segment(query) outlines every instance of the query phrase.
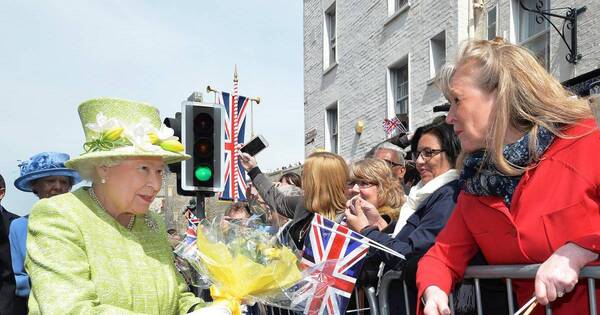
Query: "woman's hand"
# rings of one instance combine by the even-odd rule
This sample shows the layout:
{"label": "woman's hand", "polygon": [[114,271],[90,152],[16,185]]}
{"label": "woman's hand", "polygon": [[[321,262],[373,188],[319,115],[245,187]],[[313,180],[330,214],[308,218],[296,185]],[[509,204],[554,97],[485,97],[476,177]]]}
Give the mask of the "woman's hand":
{"label": "woman's hand", "polygon": [[352,213],[356,213],[356,207],[359,206],[367,219],[368,223],[367,225],[372,226],[377,226],[380,231],[387,226],[387,222],[382,218],[377,208],[373,205],[359,196],[357,195],[349,200],[346,205],[347,209],[349,209]]}
{"label": "woman's hand", "polygon": [[369,221],[366,216],[362,208],[362,202],[367,202],[359,198],[356,199],[354,198],[349,201],[349,203],[353,201],[345,210],[346,220],[348,227],[354,231],[359,232],[366,227],[369,226]]}
{"label": "woman's hand", "polygon": [[437,286],[428,286],[422,295],[425,300],[425,305],[422,312],[426,315],[447,315],[451,314],[448,304],[448,297],[446,293]]}
{"label": "woman's hand", "polygon": [[598,258],[598,254],[592,252],[573,243],[567,243],[554,252],[538,269],[535,279],[535,293],[538,303],[545,305],[559,298],[572,291],[577,283],[580,270],[588,263]]}
{"label": "woman's hand", "polygon": [[257,166],[257,162],[255,158],[250,155],[246,153],[241,152],[240,149],[243,146],[239,143],[236,147],[236,151],[240,159],[239,159],[242,165],[246,171],[248,171]]}

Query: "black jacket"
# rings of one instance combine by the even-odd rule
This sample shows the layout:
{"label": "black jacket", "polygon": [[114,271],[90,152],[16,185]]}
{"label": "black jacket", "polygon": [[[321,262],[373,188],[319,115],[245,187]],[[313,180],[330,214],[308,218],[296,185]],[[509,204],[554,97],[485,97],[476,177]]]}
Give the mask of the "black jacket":
{"label": "black jacket", "polygon": [[[390,235],[394,231],[395,224],[391,224],[382,231],[379,231],[376,227],[372,227],[364,229],[361,234],[386,246],[396,251],[410,259],[411,255],[423,253],[429,249],[433,244],[437,235],[445,225],[455,206],[458,195],[460,191],[458,180],[454,180],[439,188],[423,201],[412,215],[408,218],[405,226],[403,227],[395,238]],[[386,263],[386,270],[391,269],[402,270],[406,261],[372,247],[369,251],[369,259]]]}
{"label": "black jacket", "polygon": [[19,217],[7,211],[0,205],[0,211],[2,211],[2,215],[0,215],[0,296],[0,314],[14,314],[15,289],[16,291],[15,278],[12,268],[12,264],[10,252],[10,246],[8,236],[10,223],[13,219]]}
{"label": "black jacket", "polygon": [[2,214],[4,227],[7,234],[8,235],[11,222],[15,219],[21,217],[17,215],[8,211],[3,207],[0,204],[0,213]]}

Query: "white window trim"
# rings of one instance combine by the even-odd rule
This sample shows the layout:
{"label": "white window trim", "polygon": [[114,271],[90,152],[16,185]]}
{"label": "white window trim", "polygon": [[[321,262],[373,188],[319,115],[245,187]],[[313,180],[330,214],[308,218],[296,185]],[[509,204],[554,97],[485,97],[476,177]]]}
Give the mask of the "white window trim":
{"label": "white window trim", "polygon": [[[520,13],[522,9],[519,4],[520,0],[512,0],[510,3],[512,7],[511,13],[513,22],[511,26],[511,36],[514,41],[513,43],[521,44],[522,45],[531,41],[532,39],[536,38],[550,29],[550,25],[544,30],[530,36],[527,40],[521,41],[520,36],[520,31],[521,27],[520,22]],[[549,3],[549,8],[551,5]]]}
{"label": "white window trim", "polygon": [[331,109],[336,108],[337,136],[337,141],[336,154],[340,154],[340,116],[339,112],[340,112],[339,102],[336,101],[331,104],[325,108],[325,113],[324,117],[325,123],[325,140],[324,144],[325,150],[329,152],[333,152],[331,144],[331,136],[328,113]]}
{"label": "white window trim", "polygon": [[[444,33],[444,59],[448,58],[447,57],[447,35],[444,29],[443,31],[437,34],[431,38],[429,40],[429,78],[428,83],[433,81],[437,75],[437,71],[435,65],[433,46],[433,42],[434,40],[438,40],[437,38],[440,34]],[[440,69],[442,65],[440,63]],[[409,83],[410,85],[410,81],[409,79]]]}
{"label": "white window trim", "polygon": [[408,110],[409,130],[412,130],[413,126],[412,111],[412,102],[411,91],[412,85],[410,53],[391,63],[387,66],[386,71],[386,77],[387,109],[386,118],[390,119],[396,116],[395,107],[395,95],[394,88],[395,90],[394,81],[395,81],[392,77],[393,73],[398,67],[407,66],[408,70]]}
{"label": "white window trim", "polygon": [[519,28],[519,5],[518,0],[513,0],[509,2],[509,21],[511,21],[511,23],[509,23],[509,34],[508,38],[510,43],[515,44],[517,44],[517,31]]}
{"label": "white window trim", "polygon": [[489,28],[489,12],[493,9],[495,8],[495,33],[495,37],[499,36],[498,35],[498,28],[499,8],[497,4],[495,4],[486,10],[486,38],[489,38],[489,32],[488,34]]}
{"label": "white window trim", "polygon": [[388,0],[388,18],[385,20],[383,25],[386,26],[396,19],[397,18],[402,15],[407,11],[408,11],[411,5],[411,1],[409,0],[405,6],[394,12],[394,0]]}
{"label": "white window trim", "polygon": [[399,12],[403,12],[404,11],[409,7],[410,7],[410,0],[406,1],[405,5],[399,8],[396,8],[396,1],[398,0],[387,0],[388,10],[388,16],[392,16]]}
{"label": "white window trim", "polygon": [[[533,41],[544,35],[548,34],[547,53],[546,60],[544,60],[545,65],[548,69],[550,67],[551,57],[551,51],[550,25],[545,29],[537,33],[530,36],[525,40],[521,41],[520,36],[520,12],[522,9],[519,3],[520,0],[510,0],[511,10],[511,19],[512,21],[510,29],[511,43],[526,46]],[[552,8],[551,7],[551,3],[548,3],[548,7]]]}
{"label": "white window trim", "polygon": [[331,58],[330,54],[331,50],[330,34],[329,17],[329,13],[333,11],[335,12],[335,26],[336,30],[335,34],[336,52],[338,52],[339,45],[337,27],[338,29],[337,16],[337,2],[333,2],[329,7],[323,10],[323,70],[324,74],[328,73],[329,71],[337,65],[338,57],[339,53],[336,53],[335,58],[333,63],[331,62]]}
{"label": "white window trim", "polygon": [[550,31],[550,29],[548,28],[544,30],[537,33],[536,34],[531,36],[527,39],[519,43],[521,45],[525,46],[532,42],[549,33]]}

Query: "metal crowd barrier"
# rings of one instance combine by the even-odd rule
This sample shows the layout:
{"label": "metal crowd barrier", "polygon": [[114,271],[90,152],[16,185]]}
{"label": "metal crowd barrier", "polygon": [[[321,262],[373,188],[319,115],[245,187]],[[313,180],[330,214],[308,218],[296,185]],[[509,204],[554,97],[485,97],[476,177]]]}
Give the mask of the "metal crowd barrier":
{"label": "metal crowd barrier", "polygon": [[[374,315],[379,315],[378,300],[377,301],[376,289],[373,287],[367,287],[363,288],[355,288],[353,294],[355,305],[358,307],[346,310],[346,314],[355,315],[367,314]],[[298,315],[302,314],[302,313],[276,307],[265,305],[265,315]],[[361,298],[362,295],[361,292],[363,293],[367,303],[366,307],[361,307],[363,301]],[[253,314],[256,315],[264,315],[262,311],[260,311],[261,314]]]}
{"label": "metal crowd barrier", "polygon": [[[472,266],[468,267],[463,278],[474,280],[474,288],[475,292],[477,315],[483,314],[479,279],[504,279],[506,286],[506,293],[509,312],[509,315],[514,314],[514,304],[512,286],[512,279],[534,279],[540,264],[532,265],[498,265]],[[598,315],[595,292],[595,280],[600,279],[600,266],[587,266],[582,269],[579,275],[579,279],[586,279],[588,286],[588,296],[590,315]],[[390,311],[388,303],[390,296],[395,293],[390,291],[390,286],[391,282],[400,280],[402,273],[399,271],[391,271],[387,272],[382,278],[378,300],[380,307],[380,315],[389,315]],[[406,314],[410,314],[406,285],[403,281],[405,303],[406,307]],[[448,297],[452,315],[455,314],[453,299],[454,299],[454,292]],[[546,308],[545,315],[552,315],[552,308],[550,303]]]}

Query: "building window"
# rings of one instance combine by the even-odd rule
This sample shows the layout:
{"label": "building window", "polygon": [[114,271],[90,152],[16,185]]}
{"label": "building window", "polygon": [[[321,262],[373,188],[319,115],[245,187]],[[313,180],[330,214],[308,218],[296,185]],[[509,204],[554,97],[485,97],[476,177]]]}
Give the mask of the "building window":
{"label": "building window", "polygon": [[402,10],[409,5],[409,1],[407,0],[387,0],[388,4],[388,15],[390,16]]}
{"label": "building window", "polygon": [[326,149],[333,153],[338,153],[338,107],[336,102],[335,104],[326,109],[326,128],[327,132],[326,145]]}
{"label": "building window", "polygon": [[390,81],[389,90],[391,98],[393,114],[401,121],[407,130],[409,126],[409,79],[408,62],[403,62],[405,63],[389,68],[389,77]]}
{"label": "building window", "polygon": [[324,32],[324,70],[329,68],[337,63],[337,53],[336,32],[337,34],[336,25],[336,6],[335,2],[325,11]]}
{"label": "building window", "polygon": [[[534,53],[541,63],[545,65],[547,69],[549,65],[549,24],[545,19],[540,25],[536,20],[536,14],[525,10],[520,6],[518,0],[516,4],[519,8],[518,33],[518,40],[520,44],[526,47]],[[535,8],[537,1],[535,0],[521,0],[526,7],[531,8]],[[544,6],[541,10],[546,10],[550,7],[549,2],[551,1],[544,1]]]}
{"label": "building window", "polygon": [[496,38],[497,34],[497,6],[494,6],[488,10],[487,13],[487,38],[488,40],[492,40]]}
{"label": "building window", "polygon": [[435,78],[439,71],[441,67],[446,61],[446,46],[445,31],[442,32],[430,39],[430,78]]}
{"label": "building window", "polygon": [[393,0],[394,2],[394,8],[395,12],[397,12],[401,9],[408,4],[408,0]]}

